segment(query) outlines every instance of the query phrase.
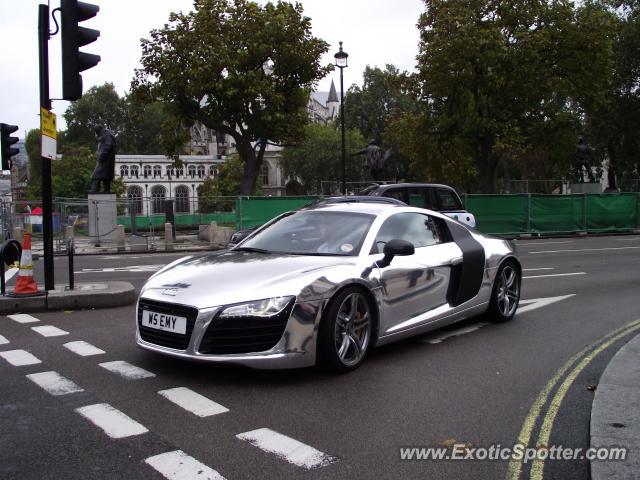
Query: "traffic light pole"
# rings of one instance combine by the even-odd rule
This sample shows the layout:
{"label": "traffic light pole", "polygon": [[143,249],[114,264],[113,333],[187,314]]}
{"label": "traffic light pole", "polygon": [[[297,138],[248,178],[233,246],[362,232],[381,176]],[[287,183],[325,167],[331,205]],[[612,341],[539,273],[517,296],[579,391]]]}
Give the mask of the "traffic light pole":
{"label": "traffic light pole", "polygon": [[[41,156],[42,172],[42,198],[43,220],[44,264],[45,290],[49,291],[55,288],[54,276],[53,241],[52,204],[51,169],[51,160]],[[40,4],[38,12],[39,56],[40,86],[40,106],[51,111],[51,101],[49,95],[49,70],[48,51],[49,29],[49,9],[48,5]]]}

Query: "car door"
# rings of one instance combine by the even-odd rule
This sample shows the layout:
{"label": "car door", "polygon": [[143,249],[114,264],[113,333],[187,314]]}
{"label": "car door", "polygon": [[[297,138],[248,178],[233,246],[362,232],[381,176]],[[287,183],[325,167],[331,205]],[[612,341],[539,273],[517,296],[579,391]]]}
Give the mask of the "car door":
{"label": "car door", "polygon": [[372,253],[382,253],[385,244],[392,239],[401,239],[411,242],[416,249],[413,255],[395,257],[388,266],[379,268],[382,290],[381,321],[381,333],[385,333],[397,326],[404,324],[414,326],[420,323],[425,313],[447,304],[447,297],[453,259],[461,258],[462,253],[455,243],[449,241],[443,230],[442,220],[421,213],[405,212],[395,214],[386,219],[377,233]]}

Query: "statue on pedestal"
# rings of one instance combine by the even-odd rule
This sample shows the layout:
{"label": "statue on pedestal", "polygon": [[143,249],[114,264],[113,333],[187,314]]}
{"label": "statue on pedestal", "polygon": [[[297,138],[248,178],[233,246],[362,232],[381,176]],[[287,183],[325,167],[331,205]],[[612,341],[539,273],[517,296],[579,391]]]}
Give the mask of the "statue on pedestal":
{"label": "statue on pedestal", "polygon": [[385,151],[380,147],[377,144],[375,140],[371,139],[366,148],[352,154],[352,156],[361,155],[365,155],[365,163],[369,170],[373,179],[376,180],[382,180],[383,168],[386,162],[391,157],[391,148]]}
{"label": "statue on pedestal", "polygon": [[[116,141],[113,134],[106,128],[102,125],[97,125],[95,128],[97,143],[97,164],[92,174],[90,187],[88,193],[110,193],[110,183],[114,178],[115,172]],[[102,182],[104,186],[104,191],[100,192],[100,183]]]}
{"label": "statue on pedestal", "polygon": [[578,142],[574,156],[576,169],[576,173],[579,183],[584,183],[584,178],[583,167],[585,168],[588,176],[589,182],[595,182],[596,180],[591,169],[590,161],[589,156],[589,150],[587,145],[582,137],[580,137]]}

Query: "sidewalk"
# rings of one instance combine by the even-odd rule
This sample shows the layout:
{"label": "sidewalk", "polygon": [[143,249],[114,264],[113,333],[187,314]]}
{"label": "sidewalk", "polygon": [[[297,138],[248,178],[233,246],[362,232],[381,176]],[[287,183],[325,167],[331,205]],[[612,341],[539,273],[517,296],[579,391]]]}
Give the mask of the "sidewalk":
{"label": "sidewalk", "polygon": [[637,335],[619,350],[610,362],[600,379],[592,406],[590,431],[591,439],[591,447],[624,447],[628,448],[626,461],[599,461],[591,462],[591,480],[603,480],[608,479],[625,480],[640,479],[640,335]]}

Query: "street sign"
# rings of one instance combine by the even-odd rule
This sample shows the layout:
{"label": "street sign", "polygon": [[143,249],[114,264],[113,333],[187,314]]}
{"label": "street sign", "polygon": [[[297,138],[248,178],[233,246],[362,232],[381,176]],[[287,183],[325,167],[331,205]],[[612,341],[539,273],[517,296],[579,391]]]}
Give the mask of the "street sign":
{"label": "street sign", "polygon": [[41,154],[43,158],[56,159],[57,142],[56,115],[45,108],[41,108]]}

